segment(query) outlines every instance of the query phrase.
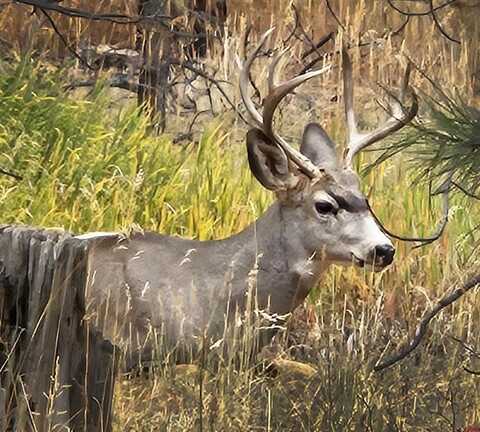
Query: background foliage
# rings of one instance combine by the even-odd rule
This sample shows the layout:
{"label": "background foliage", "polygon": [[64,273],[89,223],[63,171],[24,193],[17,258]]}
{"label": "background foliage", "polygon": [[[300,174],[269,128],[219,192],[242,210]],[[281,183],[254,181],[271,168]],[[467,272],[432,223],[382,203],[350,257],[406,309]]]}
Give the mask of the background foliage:
{"label": "background foliage", "polygon": [[[332,269],[309,300],[316,310],[313,322],[299,320],[296,344],[283,354],[279,378],[259,373],[256,365],[246,363],[239,368],[209,352],[197,367],[180,367],[164,364],[151,377],[122,380],[117,387],[115,421],[117,430],[198,430],[200,424],[213,430],[319,430],[399,430],[406,431],[453,430],[480,420],[479,379],[462,368],[478,368],[478,360],[464,346],[480,347],[478,292],[456,303],[452,309],[441,314],[432,326],[428,341],[417,354],[387,372],[372,374],[370,364],[404,340],[424,308],[477,262],[475,233],[471,230],[478,221],[478,210],[457,198],[446,235],[435,245],[414,251],[402,243],[395,264],[387,271],[377,275],[353,269]],[[64,227],[73,231],[128,229],[135,226],[202,239],[224,237],[243,228],[265,209],[273,198],[256,184],[247,170],[243,146],[219,121],[210,124],[197,144],[173,146],[168,137],[151,135],[146,117],[132,106],[113,110],[107,91],[101,87],[94,88],[86,98],[72,98],[62,89],[66,73],[25,57],[11,64],[2,64],[0,77],[0,165],[22,176],[23,181],[0,175],[0,210],[2,222]],[[370,173],[363,183],[384,223],[399,231],[424,233],[435,223],[437,203],[429,201],[426,187],[412,187],[412,177],[405,173],[403,161],[394,158]],[[288,365],[291,358],[303,361],[304,369]]]}

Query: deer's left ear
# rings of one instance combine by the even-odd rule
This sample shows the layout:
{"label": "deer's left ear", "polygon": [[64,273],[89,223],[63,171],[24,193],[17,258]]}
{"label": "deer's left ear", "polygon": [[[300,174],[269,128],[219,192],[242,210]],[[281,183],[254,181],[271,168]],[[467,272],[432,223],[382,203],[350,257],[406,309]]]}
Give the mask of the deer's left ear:
{"label": "deer's left ear", "polygon": [[291,179],[288,161],[284,151],[273,143],[260,129],[255,128],[248,131],[247,136],[247,144],[248,158],[250,169],[258,181],[266,188],[273,191],[283,190],[287,188]]}
{"label": "deer's left ear", "polygon": [[317,167],[324,168],[337,168],[337,157],[335,144],[329,137],[325,130],[318,123],[310,123],[305,128],[300,149],[301,153],[309,158]]}

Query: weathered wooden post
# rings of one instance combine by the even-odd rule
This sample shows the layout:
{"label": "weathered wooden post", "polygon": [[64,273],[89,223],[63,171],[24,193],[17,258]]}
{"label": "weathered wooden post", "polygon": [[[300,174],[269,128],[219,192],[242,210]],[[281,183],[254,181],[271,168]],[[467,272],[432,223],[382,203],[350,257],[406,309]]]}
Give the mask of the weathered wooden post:
{"label": "weathered wooden post", "polygon": [[35,430],[41,432],[53,430],[94,431],[107,431],[111,429],[110,418],[115,370],[115,355],[113,347],[93,330],[85,317],[85,294],[87,274],[87,244],[64,232],[23,227],[3,226],[0,230],[0,430],[24,431]]}

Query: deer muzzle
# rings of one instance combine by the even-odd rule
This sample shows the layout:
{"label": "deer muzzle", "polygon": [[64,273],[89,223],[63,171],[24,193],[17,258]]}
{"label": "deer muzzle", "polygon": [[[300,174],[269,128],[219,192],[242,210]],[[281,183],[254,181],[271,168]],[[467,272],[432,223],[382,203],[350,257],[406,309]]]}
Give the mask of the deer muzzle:
{"label": "deer muzzle", "polygon": [[368,262],[371,262],[374,267],[379,267],[383,268],[386,267],[392,263],[395,253],[395,248],[391,244],[383,244],[375,246],[370,254]]}

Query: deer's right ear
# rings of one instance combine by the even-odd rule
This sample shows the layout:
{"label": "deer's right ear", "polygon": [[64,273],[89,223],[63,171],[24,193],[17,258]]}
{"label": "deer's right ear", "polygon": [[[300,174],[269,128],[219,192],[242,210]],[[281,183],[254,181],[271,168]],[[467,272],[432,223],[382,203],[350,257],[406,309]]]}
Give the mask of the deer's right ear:
{"label": "deer's right ear", "polygon": [[283,150],[274,144],[260,129],[254,128],[247,133],[247,148],[249,165],[251,171],[258,181],[266,188],[273,191],[284,189],[287,187],[290,176],[288,160]]}
{"label": "deer's right ear", "polygon": [[335,169],[337,166],[337,162],[336,147],[334,142],[330,138],[324,129],[318,123],[311,123],[305,127],[300,150],[302,154],[308,157],[317,167],[326,168],[331,168]]}

